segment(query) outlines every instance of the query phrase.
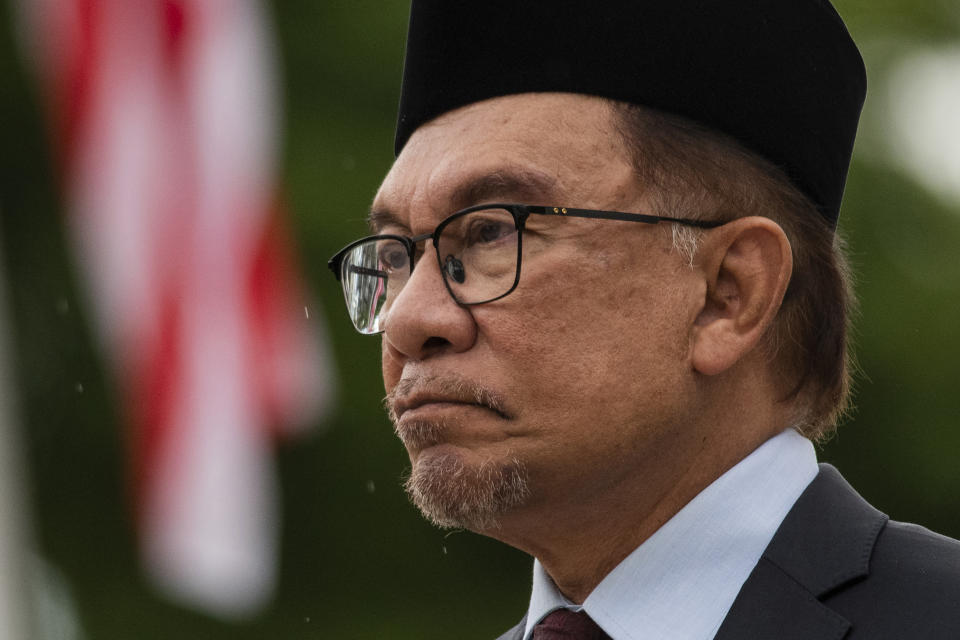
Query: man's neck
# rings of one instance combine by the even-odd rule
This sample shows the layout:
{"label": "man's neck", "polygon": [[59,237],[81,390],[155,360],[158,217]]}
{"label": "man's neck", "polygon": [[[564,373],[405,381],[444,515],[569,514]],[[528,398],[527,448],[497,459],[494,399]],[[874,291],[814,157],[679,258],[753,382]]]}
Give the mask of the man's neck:
{"label": "man's neck", "polygon": [[636,474],[599,494],[589,496],[571,495],[565,501],[527,510],[510,518],[500,530],[484,533],[523,550],[537,558],[565,597],[574,603],[581,604],[607,574],[706,487],[764,442],[773,432],[760,432],[734,441],[732,432],[714,428],[705,435],[697,435],[696,440],[672,447],[674,459],[668,459],[667,452],[644,472]]}

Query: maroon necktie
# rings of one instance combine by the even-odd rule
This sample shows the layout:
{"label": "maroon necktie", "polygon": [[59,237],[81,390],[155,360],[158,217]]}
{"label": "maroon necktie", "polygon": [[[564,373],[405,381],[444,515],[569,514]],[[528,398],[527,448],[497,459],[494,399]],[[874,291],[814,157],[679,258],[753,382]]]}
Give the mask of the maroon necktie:
{"label": "maroon necktie", "polygon": [[577,613],[567,609],[559,609],[552,612],[533,628],[532,640],[610,640],[609,636],[583,611]]}

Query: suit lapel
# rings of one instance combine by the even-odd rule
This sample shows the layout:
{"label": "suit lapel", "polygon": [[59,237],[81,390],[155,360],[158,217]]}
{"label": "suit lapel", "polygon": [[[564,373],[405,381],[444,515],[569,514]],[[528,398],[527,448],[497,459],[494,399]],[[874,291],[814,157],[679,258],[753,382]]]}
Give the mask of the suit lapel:
{"label": "suit lapel", "polygon": [[791,510],[738,595],[715,640],[739,640],[755,638],[777,638],[781,640],[839,640],[849,631],[850,623],[822,602],[820,598],[869,573],[869,559],[878,535],[888,518],[866,503],[831,465],[821,465],[820,472]]}
{"label": "suit lapel", "polygon": [[850,626],[849,622],[821,603],[804,588],[782,572],[779,568],[763,557],[755,568],[739,594],[714,640],[774,639],[781,640],[838,640],[845,635]]}

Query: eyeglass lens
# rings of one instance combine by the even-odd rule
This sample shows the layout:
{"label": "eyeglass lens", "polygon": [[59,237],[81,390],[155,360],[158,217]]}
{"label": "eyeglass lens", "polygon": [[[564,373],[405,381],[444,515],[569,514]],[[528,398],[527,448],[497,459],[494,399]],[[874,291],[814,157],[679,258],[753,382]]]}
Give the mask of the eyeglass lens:
{"label": "eyeglass lens", "polygon": [[[454,299],[461,304],[476,304],[492,300],[509,292],[516,282],[518,266],[519,238],[515,219],[509,210],[493,208],[475,211],[447,219],[442,225],[436,248],[443,277]],[[341,279],[350,316],[359,331],[367,334],[383,331],[383,320],[411,274],[410,256],[404,243],[394,239],[374,238],[351,249],[341,264]]]}

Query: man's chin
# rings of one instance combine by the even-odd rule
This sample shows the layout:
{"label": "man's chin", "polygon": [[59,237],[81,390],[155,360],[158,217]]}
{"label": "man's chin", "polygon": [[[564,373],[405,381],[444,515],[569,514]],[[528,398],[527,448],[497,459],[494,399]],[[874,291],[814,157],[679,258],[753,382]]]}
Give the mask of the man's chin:
{"label": "man's chin", "polygon": [[470,461],[470,456],[450,445],[438,445],[421,451],[415,456],[410,473],[405,482],[405,489],[410,499],[430,521],[442,528],[463,528],[478,532],[499,529],[501,517],[510,510],[524,504],[529,495],[528,475],[523,464],[515,458],[499,459],[487,459],[481,462]]}

